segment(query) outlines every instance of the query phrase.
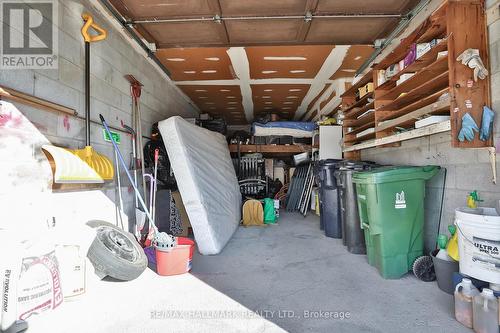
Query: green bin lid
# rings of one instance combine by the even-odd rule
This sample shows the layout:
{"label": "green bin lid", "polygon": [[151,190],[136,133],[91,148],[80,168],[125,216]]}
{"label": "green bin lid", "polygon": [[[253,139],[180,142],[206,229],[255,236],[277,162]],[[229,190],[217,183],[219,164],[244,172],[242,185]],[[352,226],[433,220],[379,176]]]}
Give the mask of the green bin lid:
{"label": "green bin lid", "polygon": [[353,182],[360,184],[373,184],[391,182],[410,180],[418,179],[427,180],[433,177],[437,173],[440,168],[439,166],[434,166],[431,165],[427,166],[392,166],[379,168],[368,171],[358,172],[353,175]]}

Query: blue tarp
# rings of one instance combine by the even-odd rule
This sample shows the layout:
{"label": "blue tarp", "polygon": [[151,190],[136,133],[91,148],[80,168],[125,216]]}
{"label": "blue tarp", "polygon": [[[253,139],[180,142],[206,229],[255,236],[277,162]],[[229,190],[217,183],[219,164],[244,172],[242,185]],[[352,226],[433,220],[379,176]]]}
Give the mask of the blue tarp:
{"label": "blue tarp", "polygon": [[295,129],[312,132],[313,131],[317,128],[317,124],[314,122],[310,122],[290,121],[278,121],[274,122],[269,122],[265,124],[259,123],[253,123],[252,126],[252,133],[256,132],[255,131],[254,128],[256,127],[255,126],[267,128],[284,128]]}

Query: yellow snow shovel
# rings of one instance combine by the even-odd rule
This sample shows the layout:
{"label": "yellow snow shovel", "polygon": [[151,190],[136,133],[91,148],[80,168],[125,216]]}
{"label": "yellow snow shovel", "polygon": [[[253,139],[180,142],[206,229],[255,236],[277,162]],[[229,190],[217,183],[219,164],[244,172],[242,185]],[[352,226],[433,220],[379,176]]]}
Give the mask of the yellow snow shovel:
{"label": "yellow snow shovel", "polygon": [[[49,160],[55,168],[54,179],[55,183],[103,183],[104,181],[113,180],[114,174],[113,163],[105,156],[96,152],[90,144],[90,43],[104,40],[107,35],[107,31],[95,24],[93,18],[88,14],[81,14],[84,22],[81,32],[85,42],[85,135],[86,141],[84,149],[68,149],[52,146],[43,146],[42,149],[46,152]],[[92,35],[88,32],[92,28],[97,34]]]}

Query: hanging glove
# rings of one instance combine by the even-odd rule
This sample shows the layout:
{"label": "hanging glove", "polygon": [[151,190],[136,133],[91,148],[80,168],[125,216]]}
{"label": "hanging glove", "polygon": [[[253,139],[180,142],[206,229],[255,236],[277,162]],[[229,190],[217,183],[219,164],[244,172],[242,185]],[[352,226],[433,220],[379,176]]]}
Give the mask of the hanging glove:
{"label": "hanging glove", "polygon": [[462,127],[460,131],[458,136],[458,140],[462,143],[465,139],[470,142],[473,141],[474,137],[474,131],[479,132],[479,129],[476,123],[469,113],[466,113],[462,118]]}
{"label": "hanging glove", "polygon": [[478,77],[481,79],[485,79],[488,74],[489,74],[482,61],[480,57],[478,49],[467,49],[457,57],[457,61],[461,61],[463,65],[466,65],[472,69],[473,69],[474,81],[477,82]]}
{"label": "hanging glove", "polygon": [[480,140],[485,141],[489,139],[493,125],[494,118],[495,114],[493,110],[486,106],[483,107],[483,112],[481,125],[480,136]]}

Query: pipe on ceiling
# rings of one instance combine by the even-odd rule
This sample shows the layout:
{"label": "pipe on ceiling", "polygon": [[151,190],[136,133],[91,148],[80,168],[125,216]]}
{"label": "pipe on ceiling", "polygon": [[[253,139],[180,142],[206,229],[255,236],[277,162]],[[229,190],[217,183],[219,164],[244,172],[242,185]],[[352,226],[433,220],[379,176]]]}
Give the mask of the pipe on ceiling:
{"label": "pipe on ceiling", "polygon": [[147,45],[137,34],[133,28],[129,25],[121,14],[112,6],[108,0],[99,0],[120,24],[128,33],[132,39],[136,41],[141,48],[147,53],[148,57],[154,61],[165,73],[170,78],[170,72],[156,56],[154,53]]}
{"label": "pipe on ceiling", "polygon": [[314,15],[310,13],[303,15],[286,15],[264,16],[222,16],[216,15],[212,17],[184,18],[160,19],[155,19],[157,18],[126,21],[131,25],[136,24],[148,24],[171,23],[196,22],[201,22],[212,21],[218,23],[223,21],[266,20],[301,19],[307,22],[311,21],[312,19],[333,18],[401,18],[402,14],[343,14],[321,15]]}
{"label": "pipe on ceiling", "polygon": [[395,38],[407,27],[412,19],[422,10],[428,5],[431,0],[421,0],[418,5],[414,8],[406,15],[402,17],[402,18],[396,27],[382,43],[380,47],[375,50],[370,56],[361,66],[356,72],[355,77],[362,74],[370,65],[382,52],[386,48],[390,45]]}

